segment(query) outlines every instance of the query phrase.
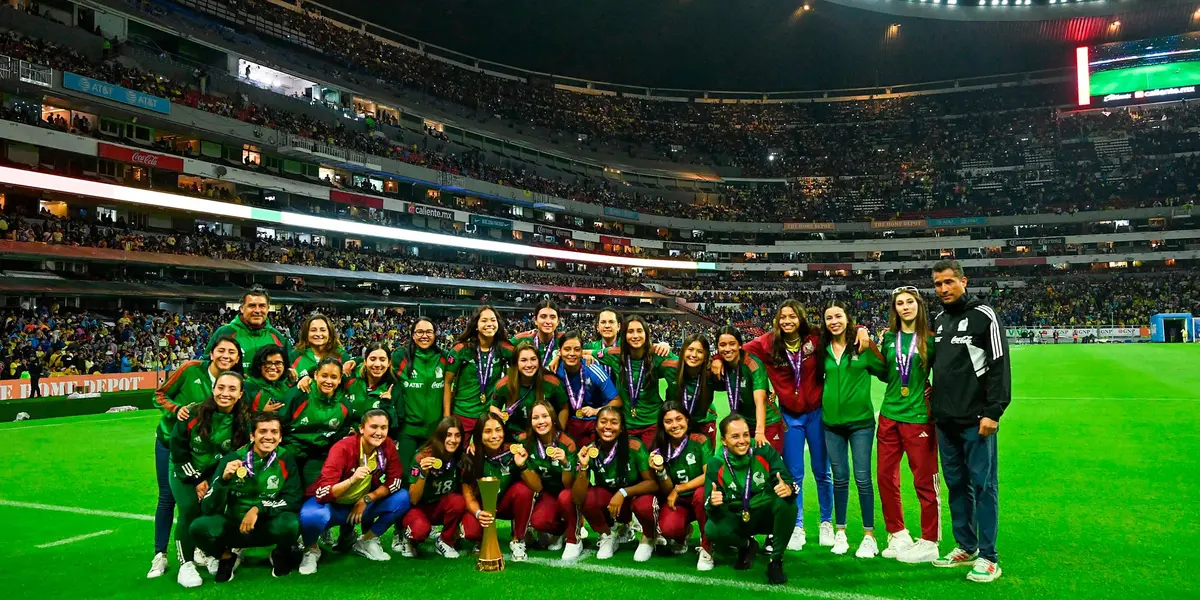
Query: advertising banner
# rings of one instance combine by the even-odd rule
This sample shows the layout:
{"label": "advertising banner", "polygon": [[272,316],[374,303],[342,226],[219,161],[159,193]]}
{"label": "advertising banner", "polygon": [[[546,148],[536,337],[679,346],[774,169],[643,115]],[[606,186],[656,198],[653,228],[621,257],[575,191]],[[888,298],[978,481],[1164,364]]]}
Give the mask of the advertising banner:
{"label": "advertising banner", "polygon": [[101,142],[98,146],[98,156],[104,158],[146,167],[157,168],[179,172],[183,172],[184,166],[184,160],[179,157],[170,156]]}
{"label": "advertising banner", "polygon": [[121,86],[82,76],[69,72],[63,72],[63,84],[65,88],[114,101],[165,114],[170,114],[171,102],[166,99],[125,88]]}
{"label": "advertising banner", "polygon": [[906,220],[897,220],[873,221],[871,225],[873,229],[893,229],[916,228],[921,228],[926,227],[927,223],[925,219],[908,219]]}
{"label": "advertising banner", "polygon": [[454,211],[412,203],[408,203],[408,212],[411,214],[446,220],[454,220]]}
{"label": "advertising banner", "polygon": [[806,222],[785,222],[783,225],[783,231],[831,231],[835,229],[835,224],[831,222],[818,222],[814,223]]}
{"label": "advertising banner", "polygon": [[987,217],[960,217],[956,218],[926,218],[928,226],[933,227],[958,227],[981,226],[986,225],[987,221]]}
{"label": "advertising banner", "polygon": [[[99,393],[123,391],[155,390],[165,378],[166,373],[155,371],[67,377],[49,377],[39,379],[39,388],[43,397],[68,395],[74,393]],[[29,398],[32,385],[31,379],[0,380],[0,400],[15,400]]]}
{"label": "advertising banner", "polygon": [[481,226],[499,230],[511,231],[513,227],[512,221],[491,217],[471,214],[470,217],[470,223],[477,226]]}
{"label": "advertising banner", "polygon": [[376,209],[382,209],[384,205],[384,199],[338,190],[330,190],[330,200],[343,204],[354,206],[366,207]]}
{"label": "advertising banner", "polygon": [[567,229],[557,228],[541,225],[537,225],[535,228],[535,233],[545,236],[553,236],[562,239],[572,239],[572,231]]}
{"label": "advertising banner", "polygon": [[604,207],[604,215],[632,220],[639,220],[639,213],[633,211],[610,207]]}
{"label": "advertising banner", "polygon": [[1065,244],[1065,237],[1060,236],[1056,237],[1025,238],[1011,239],[1007,240],[1007,246],[1011,248],[1021,246],[1059,245]]}

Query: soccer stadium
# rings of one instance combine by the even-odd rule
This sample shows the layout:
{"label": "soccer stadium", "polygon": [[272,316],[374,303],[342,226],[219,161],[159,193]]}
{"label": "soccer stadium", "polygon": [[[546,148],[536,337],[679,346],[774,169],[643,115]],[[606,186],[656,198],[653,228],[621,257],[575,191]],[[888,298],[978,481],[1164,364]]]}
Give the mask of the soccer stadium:
{"label": "soccer stadium", "polygon": [[369,3],[320,0],[0,0],[0,518],[7,522],[0,585],[16,598],[443,598],[778,597],[834,600],[1200,598],[1200,580],[1188,573],[1197,552],[1200,368],[1200,0],[807,0],[572,3],[488,2]]}

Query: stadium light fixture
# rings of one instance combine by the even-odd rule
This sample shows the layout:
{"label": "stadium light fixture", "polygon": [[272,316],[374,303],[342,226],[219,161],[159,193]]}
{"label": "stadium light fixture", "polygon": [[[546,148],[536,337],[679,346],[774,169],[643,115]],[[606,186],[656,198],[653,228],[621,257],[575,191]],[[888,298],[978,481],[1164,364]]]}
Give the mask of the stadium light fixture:
{"label": "stadium light fixture", "polygon": [[214,216],[250,220],[360,236],[473,250],[617,266],[688,270],[715,270],[715,263],[699,263],[695,261],[633,258],[529,246],[512,243],[411,230],[259,208],[117,185],[4,167],[0,167],[0,181],[16,186],[58,192],[133,204]]}

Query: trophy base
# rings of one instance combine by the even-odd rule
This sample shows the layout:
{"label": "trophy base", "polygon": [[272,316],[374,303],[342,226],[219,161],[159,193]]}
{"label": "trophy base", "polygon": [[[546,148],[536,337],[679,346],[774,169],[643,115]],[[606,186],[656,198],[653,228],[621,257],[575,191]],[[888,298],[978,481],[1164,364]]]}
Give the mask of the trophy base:
{"label": "trophy base", "polygon": [[481,558],[477,560],[476,570],[482,572],[496,572],[504,570],[504,558],[486,559]]}

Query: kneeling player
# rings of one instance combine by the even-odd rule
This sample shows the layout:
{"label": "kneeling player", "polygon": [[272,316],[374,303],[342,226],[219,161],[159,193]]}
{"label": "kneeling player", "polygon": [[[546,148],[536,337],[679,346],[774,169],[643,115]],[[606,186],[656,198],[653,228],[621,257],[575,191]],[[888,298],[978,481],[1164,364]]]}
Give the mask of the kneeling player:
{"label": "kneeling player", "polygon": [[672,554],[685,554],[692,529],[691,522],[697,522],[701,535],[701,546],[697,568],[703,571],[712,569],[711,547],[705,534],[706,517],[704,503],[705,469],[712,453],[707,437],[699,433],[689,433],[691,428],[685,406],[677,402],[666,402],[660,415],[654,447],[649,458],[649,465],[658,482],[658,494],[641,495],[633,502],[633,511],[641,523],[656,523],[657,527],[643,528],[643,537],[635,553],[634,561],[643,562],[651,558],[656,542],[655,530],[672,543]]}
{"label": "kneeling player", "polygon": [[[705,531],[714,547],[738,547],[737,571],[751,568],[757,548],[756,534],[774,535],[776,540],[784,539],[792,530],[797,511],[792,480],[779,455],[769,444],[756,447],[746,419],[735,413],[722,420],[720,428],[725,448],[710,459],[706,471],[707,522]],[[782,567],[784,544],[776,544],[771,549],[768,570],[768,583],[781,584],[788,582]]]}
{"label": "kneeling player", "polygon": [[195,544],[210,556],[219,558],[215,582],[222,583],[233,579],[237,558],[230,549],[275,546],[270,556],[273,576],[278,577],[288,574],[294,566],[294,553],[291,549],[299,533],[298,511],[302,494],[299,471],[294,460],[279,444],[282,438],[280,419],[275,412],[256,413],[251,419],[251,443],[227,454],[219,465],[201,505],[203,516],[191,521],[190,532]]}

